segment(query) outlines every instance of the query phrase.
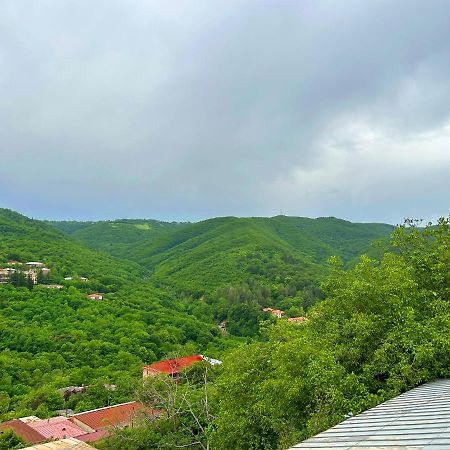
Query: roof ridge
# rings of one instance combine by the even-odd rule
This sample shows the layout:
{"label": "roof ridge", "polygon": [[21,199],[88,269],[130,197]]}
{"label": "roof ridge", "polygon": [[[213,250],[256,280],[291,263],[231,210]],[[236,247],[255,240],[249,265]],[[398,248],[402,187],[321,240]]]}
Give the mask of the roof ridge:
{"label": "roof ridge", "polygon": [[78,413],[74,414],[73,418],[74,417],[76,417],[80,415],[94,412],[107,409],[111,409],[112,408],[121,406],[134,403],[138,404],[138,402],[134,401],[129,401],[131,402],[127,402],[115,405],[108,406],[95,409]]}

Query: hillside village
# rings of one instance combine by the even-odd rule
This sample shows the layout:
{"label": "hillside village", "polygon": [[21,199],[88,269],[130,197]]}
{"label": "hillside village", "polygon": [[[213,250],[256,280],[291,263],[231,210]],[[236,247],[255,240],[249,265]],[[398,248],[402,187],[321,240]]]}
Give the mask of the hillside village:
{"label": "hillside village", "polygon": [[[0,423],[0,436],[10,430],[28,444],[32,445],[46,443],[53,443],[56,449],[72,448],[70,445],[66,447],[63,440],[72,439],[69,444],[85,443],[93,443],[108,437],[114,430],[142,425],[147,421],[155,420],[162,416],[163,410],[156,408],[150,408],[141,403],[133,401],[76,413],[68,409],[57,411],[58,416],[42,419],[36,416],[28,416],[10,420]],[[222,361],[197,354],[178,358],[163,360],[144,366],[142,371],[144,383],[147,378],[151,377],[166,376],[178,383],[182,372],[194,364],[204,361],[212,366],[221,365]],[[69,386],[58,390],[66,402],[72,395],[82,393],[86,391],[87,386]],[[117,386],[113,385],[103,385],[108,390],[116,390]]]}
{"label": "hillside village", "polygon": [[[52,289],[63,289],[66,285],[51,282],[51,269],[47,267],[44,262],[34,261],[25,262],[14,260],[9,260],[2,265],[6,267],[0,267],[0,284],[11,284],[17,287],[27,287],[30,289],[38,285],[43,288]],[[88,283],[89,281],[88,277],[78,276],[65,276],[61,283],[67,282],[78,281],[84,283]],[[91,293],[86,296],[92,300],[104,300],[104,293]]]}

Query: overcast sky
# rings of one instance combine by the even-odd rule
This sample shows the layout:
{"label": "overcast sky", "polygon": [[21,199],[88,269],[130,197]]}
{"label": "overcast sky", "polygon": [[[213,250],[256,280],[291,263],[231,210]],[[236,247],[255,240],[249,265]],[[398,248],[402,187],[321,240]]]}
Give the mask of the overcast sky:
{"label": "overcast sky", "polygon": [[429,0],[341,0],[258,0],[141,1],[127,0],[0,0],[0,204],[36,218],[93,219],[133,217],[172,220],[194,220],[223,215],[258,215],[335,216],[354,221],[400,223],[404,217],[431,219],[450,213],[450,1]]}

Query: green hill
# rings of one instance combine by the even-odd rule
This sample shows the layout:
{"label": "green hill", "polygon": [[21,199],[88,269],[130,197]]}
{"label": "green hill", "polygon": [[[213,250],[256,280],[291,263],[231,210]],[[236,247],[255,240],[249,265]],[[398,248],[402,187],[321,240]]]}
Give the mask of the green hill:
{"label": "green hill", "polygon": [[33,220],[15,212],[5,209],[0,209],[0,263],[4,264],[11,259],[22,261],[42,261],[52,269],[52,277],[60,279],[65,276],[82,275],[89,278],[92,285],[96,287],[100,285],[113,289],[128,281],[136,280],[146,272],[138,264],[130,262],[123,262],[109,255],[97,252],[74,240],[52,226],[41,221]]}
{"label": "green hill", "polygon": [[102,251],[118,257],[123,257],[127,254],[127,250],[133,245],[143,241],[152,240],[165,236],[176,230],[188,225],[184,223],[170,222],[172,223],[154,220],[142,219],[118,219],[120,220],[92,222],[62,221],[48,221],[47,223],[52,225],[60,230],[94,249]]}
{"label": "green hill", "polygon": [[321,278],[324,273],[327,259],[337,254],[347,264],[363,253],[373,251],[372,241],[388,237],[395,227],[385,224],[366,224],[354,223],[330,217],[315,219],[279,216],[271,218],[239,218],[231,217],[217,218],[191,224],[187,223],[182,224],[148,221],[127,220],[95,223],[78,228],[71,234],[91,247],[102,250],[119,257],[135,261],[152,271],[151,279],[159,284],[173,286],[199,295],[225,285],[240,283],[249,279],[256,279],[266,284],[279,283],[294,285],[297,289]]}

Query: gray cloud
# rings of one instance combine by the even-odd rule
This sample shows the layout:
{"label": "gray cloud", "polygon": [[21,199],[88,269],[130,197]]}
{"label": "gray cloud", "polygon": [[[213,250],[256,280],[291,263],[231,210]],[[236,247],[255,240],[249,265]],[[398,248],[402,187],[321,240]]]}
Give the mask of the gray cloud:
{"label": "gray cloud", "polygon": [[155,217],[169,219],[195,219],[219,215],[272,215],[281,211],[291,215],[334,215],[355,220],[400,222],[405,215],[428,218],[448,214],[450,155],[450,74],[450,9],[447,1],[303,1],[184,1],[174,2],[106,1],[28,1],[1,3],[0,8],[0,203],[36,217],[67,218]]}

